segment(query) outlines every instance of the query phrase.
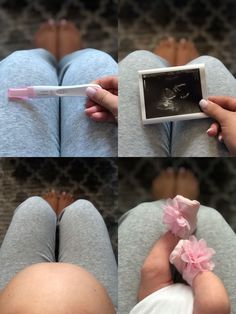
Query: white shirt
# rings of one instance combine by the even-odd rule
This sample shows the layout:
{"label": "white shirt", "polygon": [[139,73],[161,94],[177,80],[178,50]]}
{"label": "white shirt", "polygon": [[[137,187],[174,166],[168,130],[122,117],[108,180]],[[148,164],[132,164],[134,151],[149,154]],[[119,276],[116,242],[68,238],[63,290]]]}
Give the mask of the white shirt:
{"label": "white shirt", "polygon": [[193,314],[193,303],[194,299],[193,294],[191,287],[181,283],[177,283],[163,288],[151,294],[135,305],[135,307],[131,310],[130,314]]}

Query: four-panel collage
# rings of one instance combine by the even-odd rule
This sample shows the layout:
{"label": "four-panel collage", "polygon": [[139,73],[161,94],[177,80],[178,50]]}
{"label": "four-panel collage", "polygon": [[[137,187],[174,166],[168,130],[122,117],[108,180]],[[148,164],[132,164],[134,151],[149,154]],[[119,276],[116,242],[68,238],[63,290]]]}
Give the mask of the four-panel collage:
{"label": "four-panel collage", "polygon": [[0,0],[0,136],[0,314],[236,314],[236,52],[236,0],[149,0],[145,1],[137,0]]}

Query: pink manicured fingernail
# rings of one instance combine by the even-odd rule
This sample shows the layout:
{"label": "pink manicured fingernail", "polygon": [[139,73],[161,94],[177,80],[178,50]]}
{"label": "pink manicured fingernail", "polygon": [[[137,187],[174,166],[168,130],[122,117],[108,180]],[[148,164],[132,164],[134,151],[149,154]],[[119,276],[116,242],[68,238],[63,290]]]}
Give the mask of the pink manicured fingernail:
{"label": "pink manicured fingernail", "polygon": [[93,97],[96,93],[97,90],[96,89],[92,87],[88,87],[86,90],[86,95],[89,97]]}
{"label": "pink manicured fingernail", "polygon": [[204,109],[208,106],[208,102],[204,99],[202,99],[199,103],[200,107],[203,109]]}
{"label": "pink manicured fingernail", "polygon": [[207,134],[211,132],[212,130],[212,128],[209,128],[206,132]]}

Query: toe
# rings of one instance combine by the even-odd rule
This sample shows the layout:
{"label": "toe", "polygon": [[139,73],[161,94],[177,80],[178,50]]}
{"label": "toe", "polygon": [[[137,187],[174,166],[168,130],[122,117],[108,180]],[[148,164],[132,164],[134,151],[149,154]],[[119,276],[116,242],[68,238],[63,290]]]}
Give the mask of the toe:
{"label": "toe", "polygon": [[165,170],[167,175],[170,176],[174,175],[174,169],[171,167],[169,167]]}
{"label": "toe", "polygon": [[186,49],[188,47],[188,43],[187,39],[183,38],[181,38],[179,42],[179,46],[184,49]]}
{"label": "toe", "polygon": [[66,192],[64,190],[61,194],[61,198],[64,199],[66,199]]}
{"label": "toe", "polygon": [[178,182],[182,182],[183,179],[186,178],[187,169],[183,167],[180,167],[177,171],[177,178]]}
{"label": "toe", "polygon": [[59,29],[63,31],[67,29],[68,23],[69,22],[65,19],[61,19],[63,20],[60,20],[59,25]]}
{"label": "toe", "polygon": [[41,31],[46,32],[51,31],[52,27],[53,27],[52,20],[48,20],[48,21],[43,23],[42,25],[41,23],[41,28],[40,26]]}
{"label": "toe", "polygon": [[171,47],[175,45],[176,42],[174,37],[168,37],[167,41],[169,46]]}

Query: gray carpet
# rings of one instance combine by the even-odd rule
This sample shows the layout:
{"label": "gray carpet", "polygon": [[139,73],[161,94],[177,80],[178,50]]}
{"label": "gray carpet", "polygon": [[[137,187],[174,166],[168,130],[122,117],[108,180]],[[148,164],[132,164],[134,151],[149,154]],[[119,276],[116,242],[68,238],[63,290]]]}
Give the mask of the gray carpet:
{"label": "gray carpet", "polygon": [[165,36],[173,36],[178,39],[182,37],[189,38],[195,42],[201,55],[206,54],[219,58],[231,71],[236,76],[236,0],[226,0],[222,1],[218,0],[158,0],[154,1],[148,0],[120,0],[119,43],[119,59],[123,59],[127,54],[135,50],[144,49],[152,51],[161,38]]}
{"label": "gray carpet", "polygon": [[142,202],[147,201],[153,201],[150,189],[153,178],[160,173],[161,170],[170,166],[176,169],[182,166],[192,170],[198,178],[200,182],[200,197],[199,201],[206,206],[210,206],[216,209],[221,213],[232,228],[236,233],[236,159],[230,158],[146,158],[123,158],[119,160],[119,215],[120,215]]}
{"label": "gray carpet", "polygon": [[80,28],[83,41],[83,46],[102,50],[109,53],[115,58],[117,58],[117,0],[100,0],[96,1],[76,0],[24,0],[0,0],[0,59],[5,57],[15,50],[28,49],[34,48],[33,42],[34,34],[41,23],[51,18],[58,20],[65,18],[76,23],[76,25]]}
{"label": "gray carpet", "polygon": [[102,215],[108,228],[112,241],[114,250],[116,250],[117,232],[116,220],[118,215],[117,210],[117,160],[106,158],[57,158],[1,158],[0,164],[0,245],[2,241],[16,207],[23,201],[29,197],[35,195],[42,195],[43,192],[53,187],[60,191],[69,191],[73,193],[76,199],[83,198],[92,202]]}

